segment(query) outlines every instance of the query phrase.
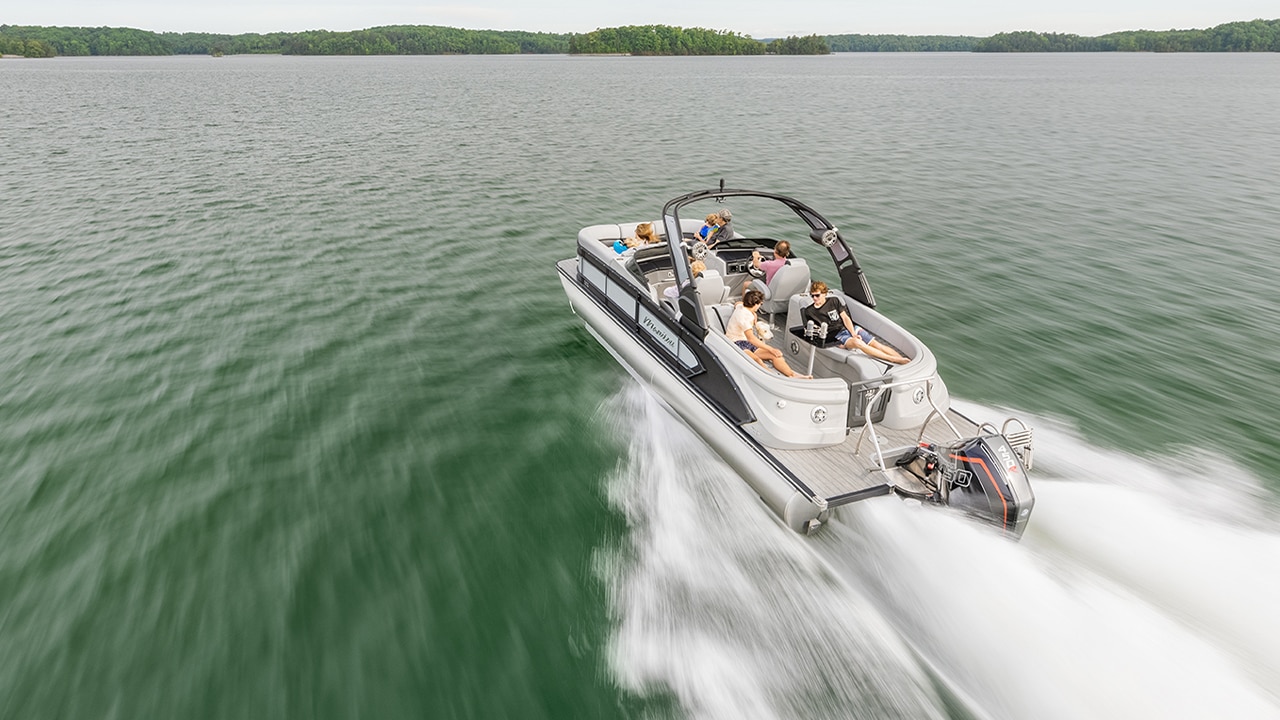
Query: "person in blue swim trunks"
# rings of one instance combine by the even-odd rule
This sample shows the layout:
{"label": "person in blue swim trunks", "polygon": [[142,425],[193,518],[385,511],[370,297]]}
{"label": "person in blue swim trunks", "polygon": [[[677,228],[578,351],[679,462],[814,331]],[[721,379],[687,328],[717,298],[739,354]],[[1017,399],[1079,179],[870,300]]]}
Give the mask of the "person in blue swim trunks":
{"label": "person in blue swim trunks", "polygon": [[829,287],[822,281],[814,281],[810,287],[810,295],[814,303],[801,311],[802,320],[812,321],[816,327],[825,323],[827,327],[826,342],[835,341],[847,350],[858,350],[871,357],[895,364],[907,364],[910,360],[892,347],[879,341],[868,331],[852,322],[843,301],[836,297],[829,296]]}
{"label": "person in blue swim trunks", "polygon": [[811,379],[811,375],[801,375],[794,372],[785,361],[782,352],[770,345],[763,338],[763,329],[758,326],[758,312],[764,300],[763,293],[757,290],[747,290],[743,296],[743,300],[736,304],[726,327],[725,337],[733,342],[763,368],[767,368],[766,363],[771,363],[776,370],[787,377]]}

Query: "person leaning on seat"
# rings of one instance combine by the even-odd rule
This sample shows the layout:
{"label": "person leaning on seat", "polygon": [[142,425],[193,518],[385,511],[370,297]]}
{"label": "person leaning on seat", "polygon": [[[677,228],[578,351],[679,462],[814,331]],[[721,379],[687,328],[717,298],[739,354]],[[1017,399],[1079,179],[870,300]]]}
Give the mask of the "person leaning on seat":
{"label": "person leaning on seat", "polygon": [[753,267],[763,271],[766,285],[770,282],[779,269],[786,264],[791,255],[789,241],[780,241],[774,246],[772,259],[762,261],[759,251],[753,251],[752,256]]}
{"label": "person leaning on seat", "polygon": [[879,341],[868,331],[852,323],[846,307],[839,298],[828,296],[829,287],[823,281],[814,281],[810,287],[810,295],[814,303],[801,311],[802,320],[811,321],[817,326],[825,323],[827,327],[826,341],[836,340],[844,349],[858,350],[871,357],[895,364],[906,364],[909,360],[892,347]]}
{"label": "person leaning on seat", "polygon": [[623,240],[615,241],[613,249],[620,254],[624,252],[628,249],[661,242],[661,241],[654,229],[653,224],[648,222],[637,224],[634,235]]}
{"label": "person leaning on seat", "polygon": [[744,293],[742,301],[737,304],[726,326],[725,336],[745,352],[761,366],[767,368],[766,362],[771,362],[779,372],[788,377],[811,380],[811,376],[796,374],[785,361],[781,352],[765,343],[757,331],[757,313],[764,300],[763,293],[757,290],[749,290]]}

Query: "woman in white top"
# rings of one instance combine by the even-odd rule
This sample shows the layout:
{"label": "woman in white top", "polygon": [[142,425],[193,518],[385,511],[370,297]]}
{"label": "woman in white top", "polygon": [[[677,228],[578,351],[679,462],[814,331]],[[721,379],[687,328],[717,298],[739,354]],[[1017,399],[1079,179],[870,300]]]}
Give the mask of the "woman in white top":
{"label": "woman in white top", "polygon": [[757,290],[749,290],[744,293],[742,302],[737,304],[726,326],[726,336],[764,368],[766,362],[771,362],[775,368],[785,376],[810,379],[810,375],[799,375],[789,368],[780,351],[766,344],[756,331],[757,313],[764,299],[763,294]]}

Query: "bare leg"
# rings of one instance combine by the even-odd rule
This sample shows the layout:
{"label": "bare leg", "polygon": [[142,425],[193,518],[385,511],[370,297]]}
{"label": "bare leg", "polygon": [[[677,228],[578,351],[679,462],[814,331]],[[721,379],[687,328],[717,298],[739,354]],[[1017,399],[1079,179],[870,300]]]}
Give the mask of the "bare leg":
{"label": "bare leg", "polygon": [[757,349],[756,351],[748,352],[747,353],[756,363],[767,370],[768,368],[764,361],[758,354],[759,350]]}
{"label": "bare leg", "polygon": [[845,342],[843,348],[851,350],[858,350],[871,357],[894,364],[905,364],[910,361],[892,348],[874,339],[869,345],[856,336]]}
{"label": "bare leg", "polygon": [[870,348],[881,351],[884,354],[887,361],[897,364],[906,364],[909,360],[895,349],[873,338],[870,344]]}
{"label": "bare leg", "polygon": [[781,352],[771,347],[765,348],[757,348],[757,352],[762,358],[771,362],[775,368],[785,376],[790,377],[798,377],[804,379],[811,379],[811,376],[805,375],[797,375],[789,366],[786,362]]}

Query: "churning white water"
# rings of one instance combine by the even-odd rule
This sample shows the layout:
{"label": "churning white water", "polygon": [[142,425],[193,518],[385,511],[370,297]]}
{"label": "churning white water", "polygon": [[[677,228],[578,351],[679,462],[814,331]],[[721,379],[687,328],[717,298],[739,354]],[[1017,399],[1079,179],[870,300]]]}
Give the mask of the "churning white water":
{"label": "churning white water", "polygon": [[[683,715],[696,718],[1280,718],[1280,528],[1266,493],[1220,459],[1158,465],[1089,446],[1068,432],[1037,420],[1036,505],[1028,533],[1018,544],[955,512],[884,498],[850,505],[816,537],[804,538],[783,527],[736,475],[647,393],[632,387],[604,409],[631,447],[607,486],[611,501],[626,515],[632,529],[622,543],[599,553],[599,572],[608,584],[617,626],[611,639],[610,668],[622,686],[643,696],[673,696]],[[980,418],[992,411],[970,407]]]}

